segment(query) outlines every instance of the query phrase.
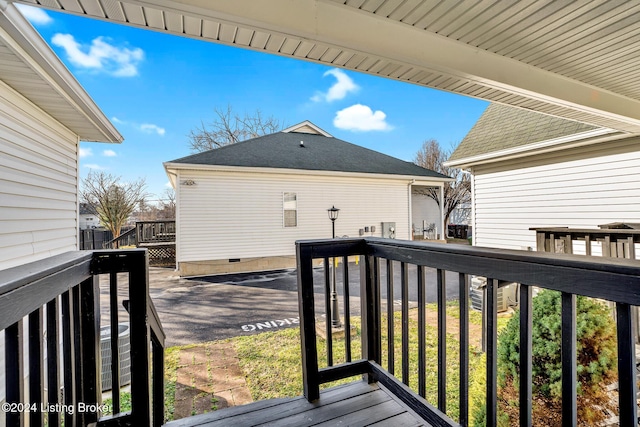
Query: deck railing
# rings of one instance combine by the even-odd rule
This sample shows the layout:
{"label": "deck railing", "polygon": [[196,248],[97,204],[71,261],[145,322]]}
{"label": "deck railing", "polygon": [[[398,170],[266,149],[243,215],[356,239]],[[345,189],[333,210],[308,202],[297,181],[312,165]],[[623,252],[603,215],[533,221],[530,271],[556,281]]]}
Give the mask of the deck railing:
{"label": "deck railing", "polygon": [[[434,426],[456,425],[446,414],[447,354],[446,271],[455,273],[460,300],[459,395],[459,425],[469,425],[469,283],[471,275],[486,277],[487,334],[486,339],[486,419],[489,426],[497,426],[497,290],[501,283],[520,282],[520,371],[519,392],[520,426],[532,425],[532,287],[561,291],[562,295],[562,425],[576,426],[577,403],[576,295],[580,295],[612,301],[616,306],[620,425],[637,425],[636,364],[631,307],[640,304],[640,266],[636,261],[580,257],[572,255],[489,249],[457,245],[431,244],[375,238],[297,241],[298,276],[304,393],[309,401],[318,399],[320,384],[361,374],[367,374],[370,381],[380,381]],[[362,351],[361,359],[352,361],[349,342],[345,342],[345,362],[335,365],[331,340],[327,340],[327,368],[320,368],[316,332],[316,321],[321,313],[332,320],[330,297],[316,303],[314,291],[314,266],[317,260],[324,260],[325,270],[324,288],[327,296],[330,288],[329,259],[337,257],[342,259],[343,276],[342,300],[345,329],[349,331],[349,320],[353,315],[349,302],[348,257],[360,256],[360,307]],[[433,406],[426,401],[425,304],[425,269],[435,269],[437,301],[437,402]],[[409,389],[409,297],[410,287],[416,287],[418,318],[418,394]],[[394,304],[400,298],[402,355],[400,380],[394,376],[393,337],[387,338],[387,348],[383,349],[382,331],[383,303],[388,321],[392,321]],[[400,265],[400,295],[394,294],[394,265]],[[326,322],[327,336],[332,332],[330,322]],[[393,325],[386,326],[388,335],[393,333]],[[382,368],[384,350],[388,366]],[[410,270],[418,276],[409,280]]]}
{"label": "deck railing", "polygon": [[136,228],[134,227],[122,233],[117,237],[108,241],[103,244],[103,249],[114,249],[130,247],[136,247]]}
{"label": "deck railing", "polygon": [[175,220],[157,220],[155,221],[138,221],[133,228],[124,232],[117,237],[109,241],[104,244],[105,248],[110,249],[114,249],[127,246],[131,246],[142,247],[166,243],[175,242],[176,233]]}
{"label": "deck railing", "polygon": [[156,221],[140,221],[136,222],[136,245],[144,245],[156,243],[171,242],[175,242],[176,231],[175,220],[160,220]]}
{"label": "deck railing", "polygon": [[[98,426],[133,426],[162,425],[164,409],[163,382],[164,334],[148,292],[148,261],[146,250],[135,249],[119,251],[71,252],[0,272],[0,331],[4,331],[5,362],[4,385],[9,412],[5,410],[6,426],[28,425],[33,426],[86,426],[94,423]],[[126,293],[119,298],[127,307],[130,332],[131,381],[132,409],[129,413],[121,411],[119,382],[118,333],[111,333],[113,415],[102,417],[105,407],[101,404],[100,345],[100,275],[109,275],[110,320],[111,331],[117,331],[119,318],[118,287],[125,287]],[[25,380],[29,391],[25,395]],[[24,328],[25,319],[29,326]]]}
{"label": "deck railing", "polygon": [[537,251],[555,253],[581,253],[589,256],[598,254],[604,257],[636,259],[637,255],[636,245],[640,244],[640,230],[634,229],[589,229],[558,227],[549,227],[545,228],[529,228],[536,233]]}

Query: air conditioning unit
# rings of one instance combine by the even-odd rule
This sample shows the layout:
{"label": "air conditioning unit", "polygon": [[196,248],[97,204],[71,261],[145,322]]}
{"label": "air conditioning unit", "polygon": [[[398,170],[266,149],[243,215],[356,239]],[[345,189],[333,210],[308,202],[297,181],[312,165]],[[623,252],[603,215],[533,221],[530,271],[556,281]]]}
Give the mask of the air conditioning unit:
{"label": "air conditioning unit", "polygon": [[[131,363],[130,352],[129,327],[128,323],[120,323],[118,326],[118,346],[117,351],[119,356],[120,374],[120,386],[131,384]],[[112,386],[111,363],[111,328],[108,326],[102,326],[100,333],[100,348],[102,361],[101,366],[102,391],[111,390]]]}
{"label": "air conditioning unit", "polygon": [[[507,285],[500,281],[500,285],[497,291],[497,311],[502,312],[508,310],[509,307],[518,305],[517,296],[517,283],[512,283]],[[470,292],[471,304],[472,309],[479,311],[482,311],[483,305],[484,288],[486,287],[486,277],[472,276]]]}

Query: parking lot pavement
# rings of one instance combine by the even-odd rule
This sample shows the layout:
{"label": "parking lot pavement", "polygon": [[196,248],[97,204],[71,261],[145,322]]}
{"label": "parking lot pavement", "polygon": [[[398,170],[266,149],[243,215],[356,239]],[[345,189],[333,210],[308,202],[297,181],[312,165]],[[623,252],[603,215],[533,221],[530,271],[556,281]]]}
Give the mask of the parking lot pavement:
{"label": "parking lot pavement", "polygon": [[[150,294],[158,312],[167,337],[166,346],[182,345],[202,342],[298,326],[298,303],[296,270],[213,276],[198,278],[180,278],[175,270],[151,267],[149,272],[150,282]],[[349,274],[352,315],[359,315],[359,268],[354,264],[349,266]],[[435,271],[427,270],[427,302],[435,302]],[[457,276],[447,277],[447,299],[457,299]],[[315,269],[314,274],[315,293],[323,293],[324,274],[322,269]],[[414,268],[409,270],[409,299],[413,301],[417,299],[414,283],[418,280]],[[108,294],[103,286],[102,294],[103,298],[102,320],[105,325],[108,320]],[[400,268],[394,270],[395,300],[400,298]],[[320,317],[324,310],[322,306],[324,299],[319,294],[316,300],[317,312]],[[385,280],[383,276],[381,294],[386,299]],[[338,284],[342,282],[341,268],[337,269]],[[341,285],[337,293],[342,294]]]}

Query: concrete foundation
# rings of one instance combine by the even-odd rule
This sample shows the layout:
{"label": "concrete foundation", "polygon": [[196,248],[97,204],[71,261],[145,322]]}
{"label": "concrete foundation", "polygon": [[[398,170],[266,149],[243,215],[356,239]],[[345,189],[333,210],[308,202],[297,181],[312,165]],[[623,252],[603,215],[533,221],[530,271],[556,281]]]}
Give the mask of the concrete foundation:
{"label": "concrete foundation", "polygon": [[[296,268],[296,256],[290,256],[269,257],[251,258],[245,258],[233,260],[211,260],[180,262],[178,268],[180,277],[200,276],[224,274],[279,270],[292,268]],[[319,267],[323,265],[323,259],[315,259],[313,263],[314,267]],[[359,262],[359,256],[350,256],[347,261],[357,263]],[[342,263],[342,258],[336,258],[336,267]]]}
{"label": "concrete foundation", "polygon": [[210,260],[196,261],[180,262],[178,269],[180,276],[199,276],[219,274],[238,273],[276,270],[292,268],[296,268],[296,260],[295,256],[281,256],[277,257],[246,258],[231,260],[226,259],[222,260]]}

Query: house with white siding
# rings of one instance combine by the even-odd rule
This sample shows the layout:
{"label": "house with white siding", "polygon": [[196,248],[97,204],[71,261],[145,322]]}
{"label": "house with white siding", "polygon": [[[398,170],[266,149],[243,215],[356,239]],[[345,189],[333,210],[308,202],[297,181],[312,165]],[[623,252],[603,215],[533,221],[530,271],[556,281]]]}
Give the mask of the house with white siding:
{"label": "house with white siding", "polygon": [[295,263],[295,241],[301,239],[330,238],[333,230],[326,210],[334,206],[340,210],[335,224],[336,236],[375,236],[411,239],[413,226],[424,221],[436,224],[439,233],[442,229],[442,215],[435,202],[424,200],[422,204],[414,203],[413,194],[421,187],[441,187],[451,178],[419,166],[335,138],[310,122],[306,121],[283,131],[164,163],[165,169],[176,192],[176,259],[181,276],[186,276],[245,271],[270,270],[293,267]]}
{"label": "house with white siding", "polygon": [[640,138],[622,132],[503,105],[491,104],[448,160],[447,165],[467,169],[472,175],[472,220],[474,232],[474,245],[510,249],[536,249],[536,236],[531,227],[555,227],[598,228],[598,225],[617,222],[634,223],[640,222]]}
{"label": "house with white siding", "polygon": [[79,141],[121,142],[123,138],[47,44],[12,3],[0,6],[0,140],[0,270],[77,249],[79,220],[78,185]]}
{"label": "house with white siding", "polygon": [[[79,163],[79,141],[121,142],[123,138],[77,81],[31,25],[12,3],[0,5],[0,271],[36,260],[78,249],[79,209],[78,197]],[[0,372],[5,372],[5,343],[3,339],[0,343]],[[5,383],[0,381],[0,403],[5,399]],[[28,336],[28,319],[23,322],[25,341]],[[1,426],[5,417],[0,417]]]}
{"label": "house with white siding", "polygon": [[85,203],[80,203],[79,208],[79,226],[80,230],[95,229],[101,226],[100,220],[98,215],[93,208],[89,205]]}

